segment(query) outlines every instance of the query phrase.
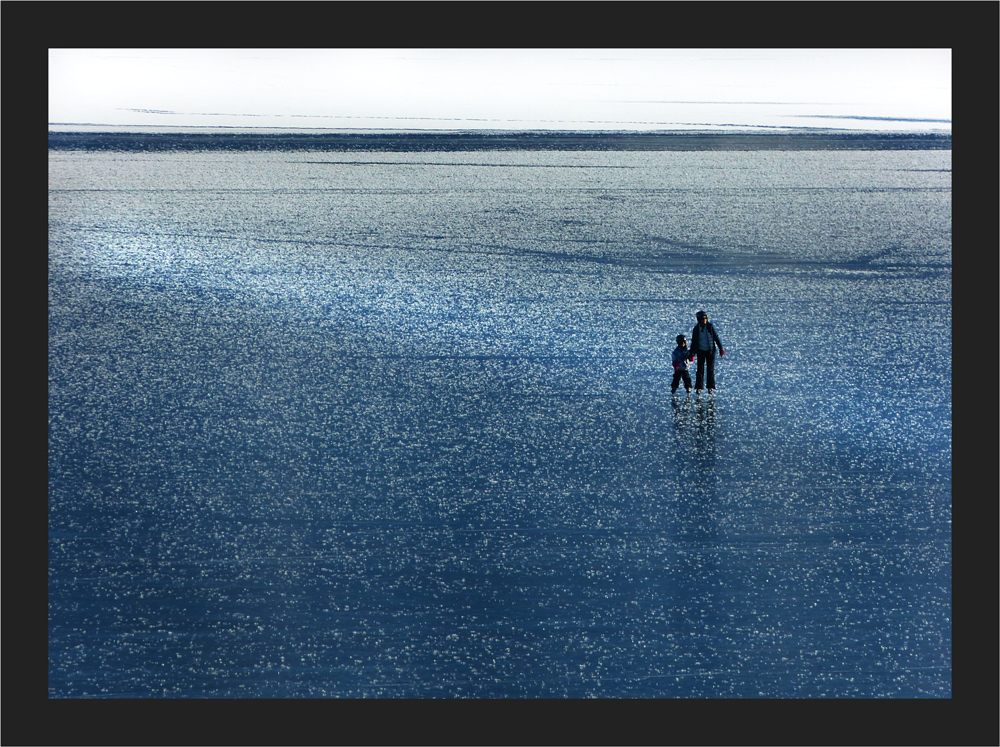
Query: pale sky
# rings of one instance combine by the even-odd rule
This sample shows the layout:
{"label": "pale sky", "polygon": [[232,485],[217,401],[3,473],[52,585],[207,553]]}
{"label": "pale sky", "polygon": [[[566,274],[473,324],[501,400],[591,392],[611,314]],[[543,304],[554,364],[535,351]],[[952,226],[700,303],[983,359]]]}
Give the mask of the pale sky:
{"label": "pale sky", "polygon": [[682,129],[809,128],[936,131],[951,131],[951,51],[947,49],[120,49],[51,49],[49,55],[49,121],[51,129],[163,129],[221,127],[229,128],[466,130],[567,129],[658,130]]}

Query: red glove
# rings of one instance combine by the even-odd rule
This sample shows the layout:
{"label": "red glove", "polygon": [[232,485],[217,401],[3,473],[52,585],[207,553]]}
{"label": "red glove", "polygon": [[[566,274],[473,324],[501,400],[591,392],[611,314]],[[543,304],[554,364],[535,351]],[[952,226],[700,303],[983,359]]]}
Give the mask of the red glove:
{"label": "red glove", "polygon": [[689,358],[688,357],[689,362],[695,360],[695,354],[693,353],[692,352]]}
{"label": "red glove", "polygon": [[722,357],[726,354],[725,353],[724,349],[720,347],[720,357]]}

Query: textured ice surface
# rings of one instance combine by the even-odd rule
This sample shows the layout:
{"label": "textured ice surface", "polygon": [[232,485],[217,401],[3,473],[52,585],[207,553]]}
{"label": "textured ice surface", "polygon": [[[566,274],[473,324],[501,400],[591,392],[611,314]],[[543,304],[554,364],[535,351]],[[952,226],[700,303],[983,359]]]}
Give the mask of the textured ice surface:
{"label": "textured ice surface", "polygon": [[[951,151],[890,152],[586,152],[50,154],[49,695],[55,697],[945,697],[951,696],[951,236]],[[670,352],[704,307],[726,347],[715,397],[670,396]]]}

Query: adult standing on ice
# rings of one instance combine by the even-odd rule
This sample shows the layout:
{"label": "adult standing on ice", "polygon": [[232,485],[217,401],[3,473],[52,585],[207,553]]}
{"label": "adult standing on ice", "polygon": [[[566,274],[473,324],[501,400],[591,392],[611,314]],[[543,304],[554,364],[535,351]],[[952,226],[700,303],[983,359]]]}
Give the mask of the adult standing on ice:
{"label": "adult standing on ice", "polygon": [[693,329],[691,339],[691,349],[690,360],[694,360],[697,355],[697,367],[695,389],[697,394],[706,386],[709,393],[713,393],[715,388],[715,359],[716,347],[718,347],[719,355],[724,356],[725,352],[720,339],[714,327],[709,321],[707,313],[703,310],[696,312],[697,323]]}

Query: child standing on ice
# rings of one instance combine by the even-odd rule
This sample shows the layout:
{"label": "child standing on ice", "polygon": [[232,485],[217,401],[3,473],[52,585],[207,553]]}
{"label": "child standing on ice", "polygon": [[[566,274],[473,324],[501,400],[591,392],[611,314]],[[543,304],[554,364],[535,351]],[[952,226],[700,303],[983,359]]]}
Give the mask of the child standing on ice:
{"label": "child standing on ice", "polygon": [[683,379],[685,386],[686,392],[690,393],[692,386],[691,379],[688,369],[688,362],[690,358],[690,352],[687,347],[686,339],[684,335],[678,335],[676,338],[677,348],[673,351],[672,358],[672,362],[675,373],[674,373],[671,385],[671,394],[675,394],[681,380]]}

